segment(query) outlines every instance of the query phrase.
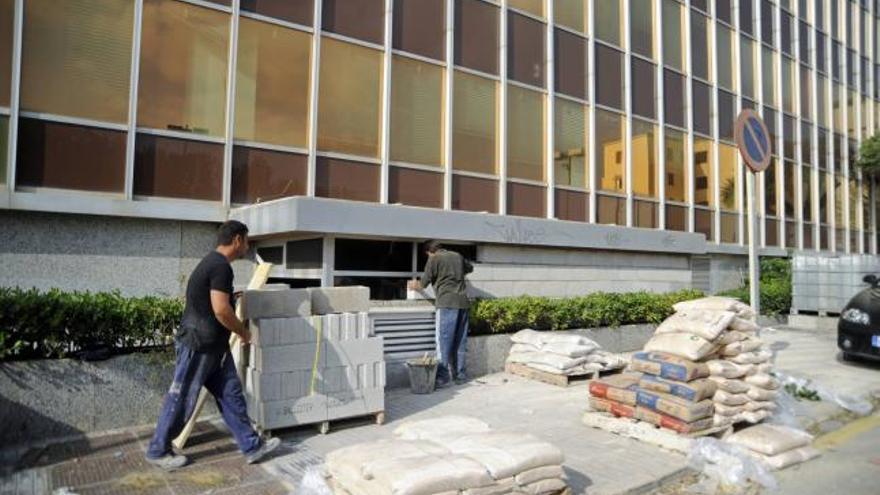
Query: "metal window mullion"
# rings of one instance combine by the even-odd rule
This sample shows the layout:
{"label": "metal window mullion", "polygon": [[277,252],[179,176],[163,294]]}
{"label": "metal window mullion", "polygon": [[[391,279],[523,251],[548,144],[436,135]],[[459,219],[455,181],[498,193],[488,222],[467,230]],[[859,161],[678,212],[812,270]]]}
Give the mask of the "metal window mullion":
{"label": "metal window mullion", "polygon": [[499,45],[499,73],[500,79],[498,116],[497,147],[498,152],[499,186],[498,203],[499,215],[507,215],[507,175],[508,171],[507,160],[507,116],[508,112],[507,103],[508,96],[507,85],[507,56],[508,44],[507,39],[508,19],[507,0],[503,0],[501,5],[500,14]]}
{"label": "metal window mullion", "polygon": [[804,197],[802,187],[803,170],[802,153],[803,140],[802,131],[803,118],[802,103],[804,96],[801,91],[801,83],[800,34],[800,21],[797,17],[794,21],[796,27],[792,35],[793,44],[797,47],[793,57],[795,61],[794,74],[795,88],[792,88],[794,92],[794,102],[797,113],[794,132],[795,139],[794,160],[796,166],[794,190],[795,194],[795,221],[796,229],[795,248],[803,251],[803,210],[802,206]]}
{"label": "metal window mullion", "polygon": [[233,0],[230,24],[230,37],[228,57],[226,111],[226,128],[224,149],[223,170],[222,205],[228,208],[231,203],[232,160],[235,123],[235,97],[237,68],[236,70],[238,39],[239,15],[239,0]]}
{"label": "metal window mullion", "polygon": [[545,124],[544,157],[547,187],[546,200],[546,217],[550,219],[555,218],[555,188],[556,184],[555,167],[555,75],[554,16],[554,2],[548,1],[546,5],[546,12],[545,54],[546,60],[545,67],[547,92],[544,106],[545,110],[544,115]]}
{"label": "metal window mullion", "polygon": [[[716,206],[712,219],[714,226],[716,244],[721,244],[721,213],[720,190],[720,132],[718,104],[718,66],[717,61],[718,57],[716,52],[715,57],[709,56],[709,72],[714,83],[710,84],[712,107],[710,111],[710,117],[712,124],[712,134],[711,145],[713,150],[712,157],[712,168],[715,179],[713,186],[713,201]],[[713,20],[707,16],[706,25],[709,39],[708,54],[717,51],[717,31]]]}
{"label": "metal window mullion", "polygon": [[136,140],[137,112],[139,73],[141,39],[143,16],[143,0],[135,0],[134,11],[134,20],[132,46],[132,60],[130,74],[130,79],[128,116],[124,184],[124,198],[130,201],[133,197],[134,164]]}
{"label": "metal window mullion", "polygon": [[392,56],[393,0],[385,0],[385,25],[382,90],[381,135],[380,157],[381,161],[380,170],[380,203],[386,205],[389,201],[389,171],[390,149],[390,126],[391,96]]}
{"label": "metal window mullion", "polygon": [[20,93],[23,26],[24,15],[23,17],[24,0],[15,0],[14,12],[12,59],[11,78],[10,111],[8,124],[7,161],[7,171],[6,183],[9,191],[15,191],[17,160],[17,141],[20,106]]}
{"label": "metal window mullion", "polygon": [[314,30],[312,45],[310,71],[310,88],[308,144],[307,187],[307,196],[315,197],[316,193],[317,142],[318,122],[318,114],[320,75],[321,36],[322,24],[322,1],[315,1],[313,18]]}
{"label": "metal window mullion", "polygon": [[593,1],[588,1],[586,5],[588,22],[586,28],[588,37],[587,44],[587,83],[588,99],[592,104],[587,117],[588,129],[586,147],[588,154],[585,161],[588,168],[588,183],[587,188],[590,192],[588,198],[588,223],[597,223],[597,207],[598,203],[596,181],[596,133],[595,129],[596,125],[595,89],[597,78],[595,64],[595,43],[593,13]]}
{"label": "metal window mullion", "polygon": [[812,50],[810,54],[813,69],[811,75],[811,82],[812,92],[810,96],[814,119],[814,124],[811,129],[811,140],[812,146],[810,153],[812,166],[810,170],[811,177],[810,184],[812,201],[811,210],[813,222],[812,240],[814,251],[820,251],[821,245],[820,233],[821,223],[819,216],[819,189],[818,180],[819,154],[819,120],[818,109],[819,93],[818,34],[815,25],[816,13],[814,8],[813,13],[814,26],[810,26],[810,33]]}
{"label": "metal window mullion", "polygon": [[660,230],[666,230],[666,224],[666,162],[665,129],[664,121],[665,117],[663,100],[664,96],[663,73],[664,62],[663,51],[663,46],[662,0],[654,0],[654,53],[658,62],[655,69],[655,76],[656,80],[654,105],[655,105],[658,124],[657,136],[658,170],[658,195],[659,199],[658,212],[658,226]]}
{"label": "metal window mullion", "polygon": [[784,171],[785,165],[784,142],[785,134],[783,125],[785,112],[782,71],[782,66],[784,57],[782,47],[781,29],[783,12],[778,2],[773,7],[776,13],[774,21],[775,27],[774,35],[776,48],[774,56],[777,57],[776,72],[776,78],[780,105],[777,114],[777,143],[778,157],[776,181],[777,187],[776,199],[779,222],[777,229],[777,236],[780,246],[785,246],[786,233],[785,190],[785,175]]}
{"label": "metal window mullion", "polygon": [[[692,60],[691,47],[690,10],[689,1],[683,5],[684,11],[684,16],[682,34],[684,38],[682,42],[685,48],[684,69],[686,80],[686,116],[687,138],[688,142],[687,151],[689,155],[687,159],[688,174],[689,178],[688,189],[688,232],[695,232],[695,163],[693,117],[693,78],[691,72],[691,58]],[[707,239],[709,243],[713,239]]]}
{"label": "metal window mullion", "polygon": [[626,198],[626,226],[633,227],[633,205],[632,154],[632,130],[633,124],[632,101],[631,59],[630,26],[630,0],[622,0],[622,9],[623,31],[621,46],[626,46],[630,48],[624,51],[624,105],[624,118],[626,125],[624,136],[624,171],[625,179],[624,183]]}
{"label": "metal window mullion", "polygon": [[[739,200],[738,224],[739,230],[738,244],[742,246],[746,245],[745,241],[748,230],[748,195],[747,184],[749,171],[743,173],[743,161],[741,155],[738,151],[736,155],[736,181],[740,186],[736,192]],[[742,61],[742,40],[740,32],[738,14],[734,26],[734,31],[732,43],[734,67],[741,67]],[[742,84],[742,71],[735,71],[737,75],[736,87],[740,89],[737,93],[736,100],[736,115],[740,113],[743,107]],[[757,84],[753,84],[759,108],[763,97],[762,88],[763,81],[761,77],[756,78],[757,72],[752,66],[753,82],[757,78]],[[756,194],[756,203],[754,207],[759,211],[763,198],[761,190],[758,186],[758,178],[756,174],[755,178]],[[760,28],[760,8],[757,8],[757,24]],[[760,233],[756,231],[751,234],[758,236],[758,246],[760,249]],[[752,44],[752,59],[755,60],[755,48]],[[758,211],[755,211],[755,216],[758,217]],[[759,55],[757,62],[761,60]]]}
{"label": "metal window mullion", "polygon": [[444,127],[443,146],[444,183],[443,209],[452,210],[453,184],[453,138],[453,128],[454,52],[454,12],[455,0],[446,0],[445,33],[445,58],[446,64],[444,76],[445,80],[444,97]]}

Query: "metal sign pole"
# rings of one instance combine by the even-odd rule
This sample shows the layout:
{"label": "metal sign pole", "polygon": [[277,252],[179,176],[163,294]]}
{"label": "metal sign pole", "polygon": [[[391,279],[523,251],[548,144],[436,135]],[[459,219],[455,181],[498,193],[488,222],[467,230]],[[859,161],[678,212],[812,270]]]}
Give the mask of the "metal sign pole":
{"label": "metal sign pole", "polygon": [[747,192],[749,251],[748,252],[749,265],[750,297],[751,306],[756,315],[760,315],[760,294],[759,296],[760,270],[758,260],[758,256],[757,235],[758,229],[756,209],[756,173],[750,170],[747,176]]}

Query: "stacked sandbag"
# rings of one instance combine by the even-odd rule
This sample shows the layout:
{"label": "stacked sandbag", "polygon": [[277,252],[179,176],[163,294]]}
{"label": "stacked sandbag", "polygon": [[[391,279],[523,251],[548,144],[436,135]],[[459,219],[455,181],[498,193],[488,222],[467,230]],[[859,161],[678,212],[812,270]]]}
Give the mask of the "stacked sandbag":
{"label": "stacked sandbag", "polygon": [[746,428],[727,437],[725,441],[744,447],[773,470],[783,469],[789,466],[807,461],[820,455],[820,452],[811,446],[813,437],[804,431],[780,425],[766,424],[761,424]]}
{"label": "stacked sandbag", "polygon": [[350,495],[433,495],[437,494],[490,495],[520,494],[527,495],[547,495],[563,491],[567,485],[562,467],[563,455],[558,448],[529,434],[496,431],[480,420],[461,416],[451,416],[407,423],[395,429],[392,440],[383,440],[350,446],[332,452],[326,456],[325,471],[330,485],[336,493]]}
{"label": "stacked sandbag", "polygon": [[592,372],[623,368],[627,362],[622,356],[601,350],[596,342],[584,336],[570,333],[542,331],[526,329],[514,334],[511,338],[513,344],[507,359],[507,363],[521,364],[537,370],[567,376],[586,374]]}

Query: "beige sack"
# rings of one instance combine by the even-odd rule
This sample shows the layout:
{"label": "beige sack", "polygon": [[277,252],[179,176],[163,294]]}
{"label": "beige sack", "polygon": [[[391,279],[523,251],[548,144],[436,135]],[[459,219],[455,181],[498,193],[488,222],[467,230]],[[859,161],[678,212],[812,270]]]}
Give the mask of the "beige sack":
{"label": "beige sack", "polygon": [[686,333],[696,335],[710,341],[714,341],[720,334],[726,330],[734,318],[736,313],[728,311],[687,310],[675,313],[660,324],[654,334],[665,334]]}
{"label": "beige sack", "polygon": [[394,439],[388,439],[372,442],[356,444],[338,449],[327,454],[325,462],[327,469],[332,475],[350,479],[369,478],[365,471],[368,464],[378,458],[438,456],[449,454],[449,450],[432,442],[414,439],[410,440]]}
{"label": "beige sack", "polygon": [[747,394],[734,394],[726,392],[722,390],[717,390],[713,397],[713,401],[717,404],[722,404],[728,406],[743,406],[750,400]]}
{"label": "beige sack", "polygon": [[745,377],[745,383],[768,390],[777,390],[780,386],[780,382],[774,377],[768,374],[762,373],[758,373]]}
{"label": "beige sack", "polygon": [[726,416],[715,414],[712,419],[713,419],[712,426],[715,427],[721,427],[728,426],[734,424],[735,416]]}
{"label": "beige sack", "polygon": [[565,489],[567,485],[566,482],[560,479],[546,479],[528,485],[517,487],[513,493],[528,495],[543,495],[555,493]]}
{"label": "beige sack", "polygon": [[736,364],[760,364],[768,362],[772,357],[772,352],[765,350],[759,350],[761,351],[745,352],[727,359]]}
{"label": "beige sack", "polygon": [[535,353],[540,352],[542,348],[529,344],[514,343],[511,347],[509,354]]}
{"label": "beige sack", "polygon": [[429,456],[414,458],[377,460],[375,464],[374,480],[384,488],[389,495],[430,495],[441,492],[491,486],[496,482],[479,462],[457,454],[442,456]]}
{"label": "beige sack", "polygon": [[753,337],[726,345],[721,348],[721,356],[734,356],[755,351],[760,350],[764,343],[759,339]]}
{"label": "beige sack", "polygon": [[667,334],[655,334],[644,346],[644,351],[662,352],[682,357],[694,361],[698,361],[715,350],[717,346],[705,339],[696,335],[687,333],[669,333]]}
{"label": "beige sack", "polygon": [[720,403],[715,403],[715,414],[723,416],[734,417],[746,411],[743,406],[727,406]]}
{"label": "beige sack", "polygon": [[753,333],[757,332],[761,328],[753,320],[739,317],[735,317],[731,323],[729,327],[732,330],[740,332],[746,332]]}
{"label": "beige sack", "polygon": [[777,408],[777,403],[770,401],[762,401],[750,400],[745,404],[743,406],[746,411],[760,411],[764,410],[769,411],[775,411]]}
{"label": "beige sack", "polygon": [[680,302],[672,306],[676,312],[697,309],[706,310],[733,311],[740,317],[746,319],[754,319],[755,315],[753,310],[749,306],[734,298],[715,296],[712,296],[694,300]]}
{"label": "beige sack", "polygon": [[510,493],[518,486],[513,477],[496,481],[496,484],[486,487],[468,489],[461,492],[461,495],[505,495]]}
{"label": "beige sack", "polygon": [[508,357],[507,362],[531,365],[535,364],[545,366],[560,371],[565,371],[586,363],[586,357],[572,358],[556,354],[552,354],[544,352],[527,352],[517,353],[511,352]]}
{"label": "beige sack", "polygon": [[555,342],[554,342],[543,344],[541,351],[548,353],[555,354],[572,358],[586,357],[595,351],[598,347],[598,345],[589,345]]}
{"label": "beige sack", "polygon": [[727,437],[727,442],[742,446],[754,452],[769,456],[773,456],[790,450],[809,445],[814,438],[804,431],[781,425],[769,424],[762,424],[744,429]]}
{"label": "beige sack", "polygon": [[722,346],[730,344],[741,341],[747,339],[750,335],[746,333],[737,331],[728,331],[721,334],[716,342],[717,343]]}
{"label": "beige sack", "polygon": [[650,374],[673,380],[684,381],[684,382],[709,376],[709,370],[705,363],[698,363],[681,357],[666,353],[658,352],[639,352],[634,354],[630,366],[631,370]]}
{"label": "beige sack", "polygon": [[525,471],[515,476],[515,480],[518,485],[528,485],[546,479],[565,479],[565,474],[562,466],[557,466],[549,466],[541,467]]}
{"label": "beige sack", "polygon": [[740,413],[737,417],[737,422],[745,422],[753,424],[759,423],[771,416],[773,414],[769,411],[765,410],[761,410],[757,411],[747,411]]}
{"label": "beige sack", "polygon": [[757,454],[755,455],[773,470],[778,470],[813,459],[821,455],[820,451],[810,446],[806,446],[787,451],[774,456],[768,456]]}
{"label": "beige sack", "polygon": [[431,440],[440,436],[445,438],[478,433],[488,432],[491,428],[487,423],[472,417],[460,415],[450,415],[437,418],[406,422],[395,429],[392,434],[396,438],[414,440],[422,439]]}
{"label": "beige sack", "polygon": [[727,360],[712,360],[707,362],[710,376],[720,376],[726,378],[738,378],[746,376],[750,371],[754,369],[754,365],[740,365]]}
{"label": "beige sack", "polygon": [[750,385],[742,379],[733,379],[725,378],[722,376],[710,376],[708,379],[716,383],[718,390],[722,390],[729,393],[738,394],[742,394],[748,392]]}
{"label": "beige sack", "polygon": [[755,386],[751,386],[746,395],[752,400],[757,401],[775,401],[777,398],[778,392],[774,390],[769,390],[759,387]]}
{"label": "beige sack", "polygon": [[493,432],[462,436],[443,445],[455,455],[465,456],[478,462],[487,469],[494,479],[500,479],[512,477],[527,470],[550,465],[561,465],[564,461],[564,457],[561,451],[553,445],[537,438],[530,434],[494,431]]}

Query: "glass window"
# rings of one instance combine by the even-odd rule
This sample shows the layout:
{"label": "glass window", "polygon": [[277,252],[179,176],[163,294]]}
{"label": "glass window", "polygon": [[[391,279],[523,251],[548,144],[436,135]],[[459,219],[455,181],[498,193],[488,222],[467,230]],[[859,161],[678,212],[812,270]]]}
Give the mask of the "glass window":
{"label": "glass window", "polygon": [[623,110],[623,81],[624,77],[623,70],[623,54],[618,51],[596,43],[595,48],[595,64],[597,70],[596,87],[596,103]]}
{"label": "glass window", "polygon": [[587,129],[586,108],[581,104],[568,100],[557,98],[555,102],[554,123],[554,156],[555,178],[556,184],[583,188],[587,187],[586,161],[587,153],[586,143]]}
{"label": "glass window", "polygon": [[452,205],[453,209],[457,210],[476,211],[483,211],[493,213],[498,212],[498,182],[495,180],[457,175],[453,175],[452,194],[453,192]]}
{"label": "glass window", "polygon": [[768,129],[771,141],[771,154],[779,156],[779,151],[778,140],[779,137],[777,119],[778,116],[776,112],[765,106],[763,109],[763,119]]}
{"label": "glass window", "polygon": [[299,0],[294,2],[287,0],[241,0],[240,7],[242,11],[255,13],[266,16],[275,18],[302,25],[311,26],[314,9],[313,0]]}
{"label": "glass window", "polygon": [[810,123],[801,121],[801,158],[803,163],[812,163],[813,161],[811,156],[812,150],[812,132],[813,128]]}
{"label": "glass window", "polygon": [[545,44],[544,24],[525,16],[510,12],[508,16],[508,50],[507,54],[508,66],[508,77],[513,80],[543,88],[545,84],[545,70],[544,66]]}
{"label": "glass window", "polygon": [[222,200],[223,170],[223,158],[224,146],[220,144],[210,143],[143,134],[138,134],[136,140],[134,175],[134,195],[139,196],[149,196],[217,201]]}
{"label": "glass window", "polygon": [[851,136],[855,135],[856,131],[856,110],[855,105],[857,98],[855,91],[848,91],[846,95],[847,97],[847,127],[849,135]]}
{"label": "glass window", "polygon": [[777,168],[775,159],[771,159],[770,165],[768,167],[763,173],[764,178],[765,204],[765,213],[769,216],[778,216],[777,190],[778,191]]}
{"label": "glass window", "polygon": [[[394,2],[392,41],[393,48],[413,53],[438,60],[445,60],[445,2],[438,2],[434,0],[408,0],[404,2]],[[289,2],[294,4],[299,2]]]}
{"label": "glass window", "polygon": [[809,36],[810,32],[809,26],[804,22],[799,22],[799,51],[800,61],[811,64],[810,59],[810,46],[811,44]]}
{"label": "glass window", "polygon": [[520,216],[546,218],[546,188],[542,186],[538,186],[513,182],[507,183],[507,215]]}
{"label": "glass window", "polygon": [[812,107],[812,76],[811,72],[808,68],[801,66],[800,77],[800,115],[802,119],[813,120]]}
{"label": "glass window", "polygon": [[703,206],[714,206],[714,192],[712,154],[712,141],[704,138],[695,138],[693,151],[695,183],[694,184],[695,204]]}
{"label": "glass window", "polygon": [[740,0],[739,10],[740,14],[740,28],[742,32],[750,35],[754,35],[754,6],[753,4],[754,0]]}
{"label": "glass window", "polygon": [[456,0],[455,9],[455,49],[454,54],[455,64],[459,65],[494,75],[498,75],[498,50],[499,8],[488,3],[478,0]]}
{"label": "glass window", "polygon": [[596,38],[615,45],[621,46],[622,20],[622,14],[621,12],[623,3],[618,0],[594,0],[594,22],[595,20],[594,33]]}
{"label": "glass window", "polygon": [[508,0],[509,7],[530,13],[538,17],[544,17],[544,0]]}
{"label": "glass window", "polygon": [[814,16],[815,14],[815,25],[818,29],[823,30],[827,30],[826,21],[826,14],[825,12],[826,8],[825,4],[825,0],[815,0]]}
{"label": "glass window", "polygon": [[773,35],[775,23],[774,22],[776,13],[775,6],[768,0],[761,0],[761,38],[762,42],[775,48],[775,39]]}
{"label": "glass window", "polygon": [[666,197],[667,201],[675,201],[685,203],[688,201],[688,169],[685,161],[687,146],[686,135],[682,132],[667,128],[664,135],[665,147],[665,171],[666,175],[665,184]]}
{"label": "glass window", "polygon": [[380,167],[371,164],[319,156],[316,161],[315,192],[316,196],[356,201],[373,202],[379,202]]}
{"label": "glass window", "polygon": [[[298,31],[263,22],[242,18],[239,25],[239,38],[236,86],[235,139],[306,148],[308,140],[309,90],[311,35]],[[286,64],[278,64],[277,60],[287,60]]]}
{"label": "glass window", "polygon": [[783,111],[794,114],[796,112],[794,92],[795,88],[794,81],[794,63],[789,57],[782,57],[782,89]]}
{"label": "glass window", "polygon": [[706,80],[710,80],[709,67],[709,37],[706,17],[692,11],[691,16],[691,22],[692,76]]}
{"label": "glass window", "polygon": [[712,113],[711,90],[708,85],[694,81],[693,84],[693,105],[692,109],[693,115],[693,128],[695,132],[710,136],[712,135],[711,121]]}
{"label": "glass window", "polygon": [[742,94],[747,97],[751,98],[755,98],[755,90],[756,86],[755,77],[757,70],[755,62],[755,51],[756,43],[745,37],[741,37],[741,58],[740,62],[742,83]]}
{"label": "glass window", "polygon": [[390,132],[390,160],[395,161],[431,165],[440,165],[444,162],[442,156],[443,136],[443,82],[444,68],[409,58],[395,55],[392,60],[392,68]]}
{"label": "glass window", "polygon": [[802,196],[802,217],[805,222],[812,222],[813,218],[812,207],[813,203],[812,176],[813,168],[806,166],[801,168],[802,174],[801,192]]}
{"label": "glass window", "polygon": [[718,20],[721,20],[729,25],[733,25],[732,18],[732,0],[716,0],[715,5],[715,14]]}
{"label": "glass window", "polygon": [[784,183],[784,212],[786,218],[794,218],[796,209],[796,198],[795,194],[797,181],[796,183],[795,169],[796,165],[792,162],[786,160],[783,165]]}
{"label": "glass window", "polygon": [[731,41],[732,31],[725,27],[719,25],[716,30],[718,74],[718,84],[722,87],[731,90],[735,90],[733,75],[734,75],[733,66],[733,47]]}
{"label": "glass window", "polygon": [[828,168],[829,135],[827,130],[820,128],[818,130],[817,150],[818,158],[817,165],[820,170],[824,170]]}
{"label": "glass window", "polygon": [[625,149],[623,140],[625,135],[625,121],[623,117],[615,113],[597,109],[595,117],[596,126],[595,133],[596,146],[595,151],[596,181],[597,179],[596,190],[625,193]]}
{"label": "glass window", "polygon": [[839,84],[832,84],[832,96],[833,118],[833,126],[835,131],[842,132],[843,128],[843,110],[841,98],[843,87]]}
{"label": "glass window", "polygon": [[542,93],[512,85],[508,85],[507,142],[508,177],[540,181],[545,181],[544,165],[544,98]]}
{"label": "glass window", "polygon": [[632,142],[631,146],[632,160],[632,184],[633,194],[640,197],[656,198],[658,194],[657,180],[658,172],[658,144],[656,138],[657,132],[654,124],[637,119],[633,119],[632,128]]}
{"label": "glass window", "polygon": [[385,10],[385,0],[323,0],[322,13],[322,30],[378,44],[383,44]]}
{"label": "glass window", "polygon": [[686,90],[685,86],[686,82],[684,76],[665,68],[664,73],[664,115],[665,123],[683,128],[685,127]]}
{"label": "glass window", "polygon": [[586,4],[587,0],[554,0],[554,19],[557,24],[574,30],[580,32],[585,33],[588,24],[587,15],[588,10]]}
{"label": "glass window", "polygon": [[237,204],[250,204],[277,198],[307,194],[308,159],[306,155],[296,154],[239,146],[235,146],[232,157],[232,177],[231,202]]}
{"label": "glass window", "polygon": [[781,48],[782,52],[793,57],[794,52],[793,47],[793,38],[792,27],[793,21],[792,16],[782,11],[781,18]]}
{"label": "glass window", "polygon": [[796,119],[787,115],[783,115],[783,147],[784,145],[783,156],[787,159],[795,160],[795,148],[797,140],[795,135],[796,129]]}
{"label": "glass window", "polygon": [[[128,114],[133,22],[133,3],[125,0],[69,0],[62,2],[47,0],[29,0],[25,4],[21,70],[21,108],[25,110],[120,123],[126,123]],[[4,56],[3,98],[5,106],[9,104],[9,70],[11,64],[8,51]],[[4,7],[5,12],[12,13],[12,7]],[[11,22],[11,18],[4,18],[0,23]],[[13,1],[4,1],[3,5],[12,5]],[[145,9],[154,3],[147,2]]]}
{"label": "glass window", "polygon": [[391,166],[389,170],[389,203],[399,203],[414,206],[438,208],[442,208],[444,191],[443,174],[420,170]]}
{"label": "glass window", "polygon": [[137,121],[139,126],[221,136],[225,136],[225,114],[227,63],[229,36],[229,15],[224,13],[173,0],[144,0]]}
{"label": "glass window", "polygon": [[8,117],[4,116],[0,116],[0,184],[6,184],[7,172],[8,148]]}
{"label": "glass window", "polygon": [[664,64],[679,70],[683,70],[683,39],[682,33],[683,17],[683,9],[682,5],[674,0],[662,0],[663,32],[663,52]]}
{"label": "glass window", "polygon": [[454,73],[453,93],[453,169],[495,175],[496,171],[496,120],[497,114],[495,81],[458,71]]}
{"label": "glass window", "polygon": [[736,118],[735,109],[735,95],[722,91],[718,91],[718,98],[719,140],[734,141],[734,127]]}
{"label": "glass window", "polygon": [[827,109],[827,93],[828,83],[827,79],[819,74],[816,91],[817,104],[816,109],[817,109],[816,120],[819,125],[826,126],[830,126],[830,122]]}
{"label": "glass window", "polygon": [[719,168],[720,206],[722,210],[735,211],[740,211],[741,207],[740,194],[741,185],[739,180],[741,176],[737,172],[737,158],[738,152],[736,147],[724,144],[719,144]]}
{"label": "glass window", "polygon": [[828,209],[830,202],[830,198],[828,194],[828,183],[829,177],[827,172],[819,171],[819,178],[818,186],[819,192],[818,203],[819,209],[819,221],[823,224],[829,223],[830,219]]}
{"label": "glass window", "polygon": [[816,51],[816,64],[817,70],[821,73],[827,73],[826,48],[826,44],[827,40],[824,34],[817,32]]}
{"label": "glass window", "polygon": [[652,63],[636,58],[632,58],[632,113],[653,119],[655,115],[655,67]]}
{"label": "glass window", "polygon": [[763,85],[762,87],[764,103],[778,108],[779,103],[777,96],[778,94],[776,84],[776,60],[775,53],[767,47],[762,47],[762,73]]}
{"label": "glass window", "polygon": [[558,219],[571,221],[586,222],[588,218],[589,203],[589,194],[582,192],[559,188],[554,191],[555,215]]}
{"label": "glass window", "polygon": [[554,64],[555,78],[555,88],[557,92],[585,100],[587,96],[586,76],[587,44],[585,39],[557,28],[554,33],[555,43],[555,51],[554,55],[556,63]]}
{"label": "glass window", "polygon": [[[8,107],[10,105],[11,85],[12,50],[13,40],[13,28],[14,8],[15,2],[10,0],[0,1],[0,106]],[[2,180],[5,180],[5,174]]]}
{"label": "glass window", "polygon": [[654,46],[653,41],[654,35],[653,31],[655,22],[654,15],[654,0],[630,0],[630,12],[631,46],[632,51],[650,58],[654,58]]}
{"label": "glass window", "polygon": [[319,82],[318,121],[318,149],[361,156],[379,157],[379,129],[381,111],[382,61],[383,52],[326,37],[321,40],[321,58]]}

